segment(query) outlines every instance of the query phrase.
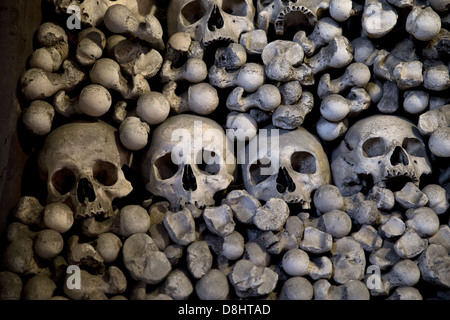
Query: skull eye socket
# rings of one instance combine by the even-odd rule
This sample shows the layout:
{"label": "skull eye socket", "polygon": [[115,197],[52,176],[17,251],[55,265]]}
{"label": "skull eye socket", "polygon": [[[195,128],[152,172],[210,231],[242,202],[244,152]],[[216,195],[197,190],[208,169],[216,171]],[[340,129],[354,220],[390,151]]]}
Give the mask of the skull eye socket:
{"label": "skull eye socket", "polygon": [[386,153],[387,149],[384,140],[381,138],[377,137],[375,138],[371,138],[365,141],[362,147],[362,150],[363,156],[370,158],[380,156]]}
{"label": "skull eye socket", "polygon": [[168,153],[156,160],[154,164],[156,174],[158,175],[160,179],[165,180],[171,178],[177,173],[179,169],[177,165],[173,163],[171,155],[171,153]]}
{"label": "skull eye socket", "polygon": [[72,170],[71,170],[67,168],[64,168],[54,173],[51,179],[52,184],[53,186],[56,190],[58,192],[62,195],[66,194],[74,188],[76,182],[76,178],[75,175]]}
{"label": "skull eye socket", "polygon": [[93,176],[96,181],[105,186],[110,186],[114,185],[117,181],[118,180],[118,176],[117,167],[113,164],[109,162],[101,161],[97,161],[94,166],[93,171]]}
{"label": "skull eye socket", "polygon": [[426,152],[424,144],[418,139],[414,138],[405,138],[402,144],[403,149],[405,149],[408,154],[413,156],[420,157],[424,157],[426,156]]}
{"label": "skull eye socket", "polygon": [[222,10],[227,13],[231,15],[238,16],[243,16],[243,17],[247,16],[248,5],[246,1],[244,0],[226,0],[228,1],[223,1]]}
{"label": "skull eye socket", "polygon": [[315,156],[308,152],[294,152],[291,157],[291,164],[294,171],[305,174],[312,174],[316,172],[316,160]]}
{"label": "skull eye socket", "polygon": [[197,153],[196,165],[197,163],[197,168],[203,173],[209,175],[215,175],[219,173],[220,169],[220,157],[213,151],[202,149],[202,152]]}
{"label": "skull eye socket", "polygon": [[275,1],[273,0],[260,0],[260,5],[264,7],[265,7],[273,3]]}
{"label": "skull eye socket", "polygon": [[182,23],[186,26],[188,26],[195,23],[201,19],[205,14],[206,12],[201,1],[200,0],[196,0],[189,3],[182,8],[181,12],[181,16],[183,19]]}
{"label": "skull eye socket", "polygon": [[271,166],[271,162],[268,158],[264,158],[259,160],[255,163],[249,166],[249,172],[252,180],[255,185],[261,183],[269,178],[272,175],[267,175],[263,174],[265,170],[264,169],[268,170]]}

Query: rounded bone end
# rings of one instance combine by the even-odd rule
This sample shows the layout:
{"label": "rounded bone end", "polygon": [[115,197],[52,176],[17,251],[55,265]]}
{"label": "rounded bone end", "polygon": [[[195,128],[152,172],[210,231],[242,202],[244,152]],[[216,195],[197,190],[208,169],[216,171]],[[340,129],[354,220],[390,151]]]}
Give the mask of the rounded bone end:
{"label": "rounded bone end", "polygon": [[352,85],[361,88],[361,87],[365,87],[368,83],[371,77],[371,73],[369,69],[365,64],[358,62],[357,62],[348,66],[346,73],[349,78]]}
{"label": "rounded bone end", "polygon": [[279,299],[282,300],[312,300],[314,293],[313,287],[309,281],[305,278],[301,277],[290,277],[284,284],[281,291]]}
{"label": "rounded bone end", "polygon": [[329,11],[330,14],[333,19],[339,22],[343,22],[349,19],[351,15],[352,11],[353,4],[351,0],[332,0],[330,4]]}
{"label": "rounded bone end", "polygon": [[323,99],[320,107],[320,111],[323,117],[328,120],[334,122],[340,121],[345,118],[348,114],[350,110],[349,105],[346,99],[340,95],[336,94],[333,94],[328,96]]}
{"label": "rounded bone end", "polygon": [[198,281],[195,287],[198,297],[202,300],[224,300],[227,298],[229,291],[229,284],[227,278],[224,273],[219,270],[215,269],[211,269]]}
{"label": "rounded bone end", "polygon": [[44,224],[49,228],[61,233],[67,232],[72,226],[74,222],[74,215],[71,209],[66,205],[62,203],[53,203],[47,205],[44,209],[43,220]]}
{"label": "rounded bone end", "polygon": [[217,91],[214,87],[207,83],[200,83],[195,85],[191,85],[188,90],[189,107],[191,111],[201,115],[206,115],[210,114],[218,107],[219,103],[219,99]]}
{"label": "rounded bone end", "polygon": [[423,10],[419,8],[414,8],[408,16],[405,29],[418,40],[423,41],[429,41],[436,37],[439,33],[441,28],[441,20],[439,16],[432,8],[428,7]]}
{"label": "rounded bone end", "polygon": [[119,128],[120,136],[120,140],[124,147],[131,151],[135,151],[143,149],[147,144],[150,131],[150,127],[145,123],[141,121],[138,117],[127,117],[121,124]]}
{"label": "rounded bone end", "polygon": [[40,101],[33,101],[28,108],[24,110],[22,117],[22,122],[31,134],[38,136],[42,136],[46,135],[51,132],[52,127],[53,119],[55,115],[55,111],[52,105],[44,101],[38,100]]}
{"label": "rounded bone end", "polygon": [[177,32],[170,37],[167,44],[169,49],[170,48],[174,50],[183,52],[187,52],[192,42],[192,40],[189,33],[185,32]]}
{"label": "rounded bone end", "polygon": [[169,102],[165,96],[161,93],[157,92],[149,92],[140,96],[137,102],[137,106],[136,110],[138,117],[139,117],[150,125],[154,125],[162,123],[169,115],[170,111],[170,106]]}
{"label": "rounded bone end", "polygon": [[107,113],[110,108],[112,104],[112,99],[110,94],[108,90],[104,87],[96,84],[92,84],[87,86],[81,91],[79,99],[79,106],[82,112],[90,116],[99,117]]}

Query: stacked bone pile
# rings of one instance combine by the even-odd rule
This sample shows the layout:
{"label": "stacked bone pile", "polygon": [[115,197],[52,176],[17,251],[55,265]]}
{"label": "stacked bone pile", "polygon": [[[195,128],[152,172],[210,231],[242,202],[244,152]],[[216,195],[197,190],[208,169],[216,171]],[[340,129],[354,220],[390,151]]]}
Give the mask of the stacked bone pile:
{"label": "stacked bone pile", "polygon": [[[446,0],[295,0],[222,1],[192,0],[152,1],[138,0],[48,0],[46,20],[36,32],[36,48],[19,83],[23,99],[22,134],[33,152],[24,175],[26,187],[8,222],[0,276],[0,299],[450,299],[450,166],[450,98],[449,94],[450,2]],[[271,143],[267,148],[251,149],[263,137]]]}

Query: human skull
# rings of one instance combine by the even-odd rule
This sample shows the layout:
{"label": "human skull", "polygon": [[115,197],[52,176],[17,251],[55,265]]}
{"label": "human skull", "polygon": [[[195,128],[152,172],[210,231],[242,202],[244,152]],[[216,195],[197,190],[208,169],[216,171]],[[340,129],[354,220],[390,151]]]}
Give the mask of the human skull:
{"label": "human skull", "polygon": [[358,121],[349,129],[340,145],[333,151],[331,168],[334,182],[344,196],[348,196],[360,192],[367,192],[374,185],[396,191],[402,187],[408,182],[412,182],[418,186],[422,175],[432,173],[424,142],[416,126],[412,123],[398,116],[386,115],[376,115]]}
{"label": "human skull", "polygon": [[294,131],[280,130],[270,125],[259,131],[258,136],[252,139],[246,147],[245,152],[246,161],[241,160],[245,187],[250,194],[261,200],[266,201],[272,198],[280,198],[289,203],[300,203],[304,209],[310,209],[311,193],[320,186],[331,182],[331,174],[328,159],[318,139],[301,126]]}
{"label": "human skull", "polygon": [[81,22],[90,26],[98,26],[103,22],[103,18],[108,8],[113,5],[120,4],[126,6],[135,16],[139,15],[144,16],[148,14],[155,3],[155,0],[83,0],[48,0],[54,3],[57,13],[65,14],[70,13],[73,6],[80,8]]}
{"label": "human skull", "polygon": [[200,42],[204,48],[215,41],[238,42],[241,33],[254,30],[255,28],[254,23],[255,9],[252,0],[174,0],[170,2],[168,10],[168,34],[170,36],[177,32],[187,32],[195,40]]}
{"label": "human skull", "polygon": [[155,129],[150,146],[143,156],[141,167],[141,172],[148,191],[155,195],[166,198],[171,204],[173,209],[177,209],[187,204],[192,204],[199,208],[215,204],[214,196],[218,191],[226,189],[234,178],[236,163],[234,156],[230,151],[230,143],[220,125],[210,119],[194,115],[184,114],[170,117]]}
{"label": "human skull", "polygon": [[47,199],[48,203],[62,202],[68,205],[73,209],[75,218],[90,217],[96,215],[110,216],[113,212],[112,201],[117,198],[126,197],[132,190],[132,184],[126,179],[122,169],[123,165],[129,164],[130,154],[121,147],[116,129],[102,121],[95,122],[77,122],[66,124],[56,129],[48,135],[39,154],[38,163],[41,176],[47,183],[48,194]]}
{"label": "human skull", "polygon": [[291,0],[257,0],[257,24],[258,28],[268,32],[269,24],[273,24],[277,35],[283,35],[286,30],[291,26],[299,26],[307,24],[307,25],[314,26],[322,14],[322,11],[328,8],[331,0]]}

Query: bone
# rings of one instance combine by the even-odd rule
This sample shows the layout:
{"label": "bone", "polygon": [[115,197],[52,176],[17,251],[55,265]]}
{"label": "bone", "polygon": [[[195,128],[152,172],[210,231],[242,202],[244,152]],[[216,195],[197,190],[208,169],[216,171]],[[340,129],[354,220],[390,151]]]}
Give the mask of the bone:
{"label": "bone", "polygon": [[157,50],[163,50],[165,46],[163,40],[162,41],[163,31],[161,25],[157,18],[153,14],[148,14],[144,17],[135,16],[126,6],[118,4],[109,7],[104,16],[104,22],[106,26],[111,32],[116,33],[130,34],[148,42]]}
{"label": "bone", "polygon": [[291,105],[297,103],[300,98],[302,97],[303,91],[302,87],[299,81],[291,81],[284,83],[280,84],[278,88],[280,92],[281,96],[281,102],[282,104]]}
{"label": "bone", "polygon": [[389,4],[384,0],[366,0],[364,5],[364,9],[362,17],[362,27],[365,33],[369,37],[374,38],[378,38],[382,37],[390,32],[394,28],[397,23],[398,15],[395,9]]}
{"label": "bone", "polygon": [[330,16],[335,20],[339,22],[343,22],[348,20],[352,16],[357,15],[361,13],[362,9],[361,5],[350,0],[331,0],[329,10]]}
{"label": "bone", "polygon": [[303,62],[304,52],[302,47],[299,43],[292,41],[280,40],[276,40],[269,43],[264,49],[261,55],[261,59],[266,66],[271,63],[275,58],[284,60],[292,66],[297,66]]}
{"label": "bone", "polygon": [[427,240],[429,240],[429,244],[436,244],[441,245],[446,248],[447,252],[449,252],[450,254],[450,227],[447,225],[441,225],[436,233]]}
{"label": "bone", "polygon": [[20,277],[16,274],[12,272],[6,271],[2,271],[0,274],[0,300],[20,300],[23,287],[23,283]]}
{"label": "bone", "polygon": [[238,260],[233,266],[228,278],[234,288],[237,295],[242,298],[253,297],[259,297],[267,295],[272,292],[276,285],[278,280],[278,275],[269,268],[259,267],[247,260]]}
{"label": "bone", "polygon": [[176,269],[170,272],[165,281],[160,289],[161,293],[165,294],[169,296],[175,300],[187,300],[192,293],[194,289],[190,279],[187,275],[186,272],[180,269]]}
{"label": "bone", "polygon": [[302,125],[305,119],[306,115],[310,113],[314,106],[314,96],[309,92],[304,91],[298,101],[292,105],[286,104],[281,105],[272,113],[272,123],[277,127],[288,130],[293,130]]}
{"label": "bone", "polygon": [[128,238],[124,243],[122,251],[123,259],[125,266],[134,280],[142,281],[148,284],[157,284],[164,280],[172,269],[172,266],[164,253],[160,251],[152,239],[147,234],[141,233],[136,233]]}
{"label": "bone", "polygon": [[372,103],[375,104],[376,104],[382,99],[383,95],[383,83],[382,83],[379,81],[375,81],[373,82],[369,82],[364,89],[369,95]]}
{"label": "bone", "polygon": [[197,282],[195,286],[195,290],[198,297],[202,300],[224,300],[228,298],[229,294],[229,284],[227,279],[224,273],[219,270],[215,269],[211,269],[199,280]]}
{"label": "bone", "polygon": [[208,245],[206,241],[198,241],[191,244],[187,247],[187,254],[186,258],[187,264],[188,269],[193,277],[196,279],[200,279],[208,273],[212,266],[213,262],[213,257],[209,249]]}
{"label": "bone", "polygon": [[235,112],[231,112],[227,115],[226,128],[232,131],[227,131],[227,137],[232,140],[242,141],[246,141],[250,140],[256,136],[258,131],[258,123],[250,114],[246,113]]}
{"label": "bone", "polygon": [[382,287],[381,290],[377,289],[371,289],[371,294],[378,295],[388,295],[392,289],[399,287],[410,287],[415,285],[419,281],[420,277],[420,271],[416,263],[412,260],[406,259],[407,260],[402,260],[397,263],[392,267],[391,271],[381,276]]}
{"label": "bone", "polygon": [[430,63],[429,61],[425,61],[424,66],[424,70],[423,74],[424,82],[423,86],[427,89],[433,91],[444,91],[450,87],[450,81],[449,68],[440,61],[436,60],[435,62]]}
{"label": "bone", "polygon": [[28,100],[44,100],[49,98],[59,91],[63,90],[68,91],[73,89],[86,78],[85,74],[72,60],[65,60],[62,65],[63,71],[62,73],[50,73],[38,68],[32,68],[28,70],[21,76],[20,85],[23,96]]}
{"label": "bone", "polygon": [[217,49],[215,55],[215,65],[219,68],[225,68],[228,70],[234,70],[238,69],[244,65],[247,61],[247,55],[245,47],[240,44],[235,43],[231,43],[226,47],[222,47]]}
{"label": "bone", "polygon": [[209,83],[214,86],[223,89],[223,88],[236,87],[236,86],[244,88],[245,91],[251,93],[255,92],[260,87],[264,84],[264,67],[256,63],[249,62],[245,64],[239,69],[235,71],[229,72],[224,68],[219,68],[213,65],[209,71]]}
{"label": "bone", "polygon": [[355,87],[362,88],[366,86],[369,81],[371,76],[369,68],[365,64],[356,62],[349,65],[343,75],[335,80],[331,80],[329,74],[323,75],[320,80],[318,86],[318,94],[321,99],[325,98],[328,94],[339,93],[345,90],[350,87]]}
{"label": "bone", "polygon": [[402,258],[409,259],[413,258],[417,256],[426,249],[428,242],[426,239],[422,239],[417,232],[413,229],[407,229],[403,235],[395,242],[394,247],[395,252]]}
{"label": "bone", "polygon": [[167,211],[164,221],[164,225],[168,232],[171,239],[177,244],[185,246],[195,241],[196,236],[195,231],[195,224],[191,212],[185,208],[180,211],[176,212]]}
{"label": "bone", "polygon": [[343,284],[351,280],[362,280],[364,276],[366,261],[364,251],[359,243],[347,236],[337,240],[333,243],[333,247],[331,249],[332,256],[330,258],[333,264],[334,271],[333,278],[337,283]]}
{"label": "bone", "polygon": [[234,232],[227,236],[223,238],[223,242],[221,248],[221,255],[225,257],[226,259],[231,260],[236,260],[240,258],[243,254],[244,252],[244,238],[239,232],[235,231]]}
{"label": "bone", "polygon": [[80,289],[72,288],[71,290],[67,285],[68,280],[64,282],[64,293],[70,298],[74,300],[88,300],[102,294],[119,294],[125,291],[127,285],[127,281],[125,276],[121,270],[115,266],[111,266],[104,274],[97,275],[93,275],[84,270],[80,271]]}
{"label": "bone", "polygon": [[170,245],[171,241],[167,231],[162,222],[161,223],[153,224],[150,227],[148,233],[150,236],[154,241],[160,250],[163,251]]}
{"label": "bone", "polygon": [[347,236],[350,232],[352,227],[352,223],[350,218],[346,212],[337,209],[333,209],[320,216],[319,218],[313,219],[306,225],[313,226],[318,229],[325,232],[330,235],[335,239],[341,238]]}
{"label": "bone", "polygon": [[23,110],[22,117],[22,122],[30,133],[36,136],[44,136],[51,132],[54,117],[55,113],[53,106],[46,102],[41,100],[37,100],[32,102],[29,107]]}
{"label": "bone", "polygon": [[441,20],[438,14],[430,7],[420,8],[419,6],[415,6],[409,14],[406,21],[405,30],[412,35],[416,39],[420,41],[429,41],[433,39],[439,32],[441,28]]}
{"label": "bone", "polygon": [[129,116],[122,121],[119,128],[119,132],[120,140],[124,147],[132,151],[137,151],[142,149],[148,144],[148,140],[150,132],[150,127],[147,123],[142,121],[139,117]]}
{"label": "bone", "polygon": [[280,293],[279,300],[312,300],[314,292],[313,291],[313,287],[307,279],[303,277],[292,277],[285,281]]}
{"label": "bone", "polygon": [[55,283],[47,276],[41,275],[36,275],[29,279],[26,283],[23,289],[23,296],[25,300],[48,300],[53,297],[53,296],[57,287]]}
{"label": "bone", "polygon": [[120,253],[123,246],[122,242],[119,237],[112,233],[104,233],[98,236],[98,238],[94,240],[93,245],[95,249],[103,259],[104,263],[108,264],[116,261]]}
{"label": "bone", "polygon": [[338,122],[333,122],[329,121],[322,116],[321,116],[317,124],[316,130],[321,139],[328,141],[332,141],[342,136],[347,132],[348,128],[348,119],[344,119]]}
{"label": "bone", "polygon": [[124,99],[129,99],[136,100],[141,95],[151,91],[148,83],[142,75],[138,75],[132,78],[132,82],[125,79],[121,73],[119,64],[113,60],[108,58],[103,58],[98,60],[93,66],[90,72],[90,78],[93,83],[101,85],[108,89],[114,90],[120,93]]}
{"label": "bone", "polygon": [[328,279],[331,277],[333,268],[332,264],[329,258],[324,256],[316,258],[313,258],[311,262],[308,255],[305,251],[297,248],[294,248],[287,251],[283,256],[282,265],[284,271],[288,274],[292,276],[302,276],[306,275],[310,276],[313,280],[322,279],[320,278]]}
{"label": "bone", "polygon": [[336,186],[329,184],[321,186],[315,192],[313,200],[317,210],[321,212],[321,213],[325,213],[329,212],[333,210],[341,210],[344,205],[344,200],[339,190]]}
{"label": "bone", "polygon": [[429,95],[426,91],[422,90],[408,90],[410,91],[405,91],[404,94],[403,107],[405,111],[411,114],[422,114],[427,108],[429,104]]}
{"label": "bone", "polygon": [[440,223],[439,224],[439,219],[436,213],[433,209],[426,207],[422,207],[415,209],[410,209],[406,211],[406,216],[408,220],[406,222],[406,227],[414,229],[420,237],[424,238],[429,237],[433,235],[438,231]]}
{"label": "bone", "polygon": [[22,275],[41,275],[50,275],[50,271],[48,267],[40,267],[37,263],[33,250],[33,242],[30,238],[22,237],[11,242],[6,248],[3,255],[2,259],[3,265],[6,271],[10,271],[17,274]]}
{"label": "bone", "polygon": [[383,246],[383,247],[370,254],[369,259],[370,263],[377,266],[382,270],[385,270],[391,267],[401,260],[401,259],[396,253],[391,242],[387,241],[384,241]]}
{"label": "bone", "polygon": [[256,241],[250,241],[245,244],[245,250],[243,258],[250,261],[254,264],[259,267],[268,267],[270,263],[271,257],[269,253]]}
{"label": "bone", "polygon": [[106,45],[104,51],[106,53],[106,57],[113,59],[115,58],[115,56],[114,52],[116,45],[125,40],[127,40],[127,38],[122,35],[118,34],[113,34],[106,39]]}
{"label": "bone", "polygon": [[180,260],[183,256],[183,247],[175,244],[171,244],[164,249],[164,253],[169,261],[172,265],[177,265]]}
{"label": "bone", "polygon": [[450,145],[449,141],[450,135],[450,127],[438,127],[431,135],[428,144],[430,150],[435,156],[440,157],[450,157]]}
{"label": "bone", "polygon": [[418,258],[420,271],[424,280],[430,283],[441,286],[445,288],[450,288],[450,279],[448,271],[450,264],[450,257],[447,251],[443,246],[435,244],[431,244]]}
{"label": "bone", "polygon": [[383,244],[383,240],[379,234],[378,234],[376,229],[371,226],[364,225],[356,232],[352,233],[352,238],[358,242],[366,252],[373,252],[381,248]]}
{"label": "bone", "polygon": [[[358,224],[363,225],[373,225],[378,224],[381,218],[381,214],[377,207],[376,202],[369,200],[356,200],[354,203],[352,197],[345,197],[344,201],[347,207],[346,210],[350,217],[355,220]],[[351,208],[352,204],[356,206],[356,208]]]}
{"label": "bone", "polygon": [[281,95],[278,88],[276,86],[269,84],[264,84],[255,92],[244,97],[244,93],[245,89],[242,87],[237,87],[228,95],[227,99],[226,104],[229,109],[233,111],[245,112],[252,108],[258,108],[264,111],[272,111],[276,109],[281,103]]}
{"label": "bone", "polygon": [[68,264],[73,265],[79,266],[93,271],[96,273],[103,273],[105,270],[105,266],[104,261],[102,257],[93,246],[92,244],[88,243],[80,243],[80,239],[77,235],[72,235],[68,240],[68,247],[67,260]]}
{"label": "bone", "polygon": [[437,128],[442,127],[446,127],[450,126],[450,104],[447,104],[426,112],[419,116],[418,124],[418,128],[421,134],[428,136],[432,134]]}
{"label": "bone", "polygon": [[350,111],[349,103],[345,98],[340,95],[336,94],[330,94],[323,98],[320,107],[320,111],[322,116],[327,120],[333,122],[337,122],[342,120],[347,117],[347,116]]}
{"label": "bone", "polygon": [[302,242],[300,244],[300,248],[306,251],[314,254],[318,254],[327,252],[331,249],[333,241],[332,236],[329,234],[312,227],[306,227],[304,231],[303,238]]}
{"label": "bone", "polygon": [[157,92],[150,92],[142,94],[137,101],[136,113],[139,118],[143,121],[150,125],[154,125],[162,123],[168,116],[170,112],[170,106],[169,102],[165,96],[161,93]]}
{"label": "bone", "polygon": [[311,56],[320,48],[325,45],[329,43],[336,37],[342,36],[342,29],[338,23],[330,18],[326,17],[319,20],[314,29],[308,37],[304,31],[299,31],[294,35],[293,40],[301,45],[306,56]]}
{"label": "bone", "polygon": [[186,81],[190,83],[199,83],[206,79],[208,75],[207,67],[205,62],[198,58],[189,58],[183,66],[177,68],[173,67],[173,63],[169,60],[165,60],[162,65],[160,72],[160,77],[162,82],[165,83],[172,81]]}
{"label": "bone", "polygon": [[268,230],[276,231],[281,229],[285,223],[290,213],[288,205],[282,199],[272,198],[265,203],[262,207],[257,208],[254,216],[253,217],[253,222],[258,229],[265,231],[270,231]]}
{"label": "bone", "polygon": [[94,64],[98,59],[102,57],[104,48],[106,47],[106,38],[103,32],[95,27],[85,29],[78,34],[78,45],[76,51],[76,58],[79,63],[84,66],[90,66]]}
{"label": "bone", "polygon": [[386,1],[398,8],[409,8],[413,6],[414,5],[414,1],[412,0],[388,0]]}
{"label": "bone", "polygon": [[235,223],[233,219],[233,215],[232,210],[228,205],[224,204],[219,207],[206,207],[203,213],[203,218],[205,222],[208,229],[213,233],[219,236],[224,237],[228,236],[233,232],[235,227]]}
{"label": "bone", "polygon": [[251,195],[245,190],[233,190],[227,194],[224,203],[228,205],[232,210],[237,220],[242,223],[247,224],[251,224],[253,220],[253,217],[256,211],[261,205],[258,199]]}
{"label": "bone", "polygon": [[380,234],[386,239],[391,239],[396,238],[404,234],[406,227],[403,221],[399,218],[394,216],[395,217],[392,217],[383,224],[380,226],[379,231],[380,229]]}
{"label": "bone", "polygon": [[367,196],[367,200],[371,200],[375,202],[378,209],[380,210],[384,210],[388,211],[392,209],[394,207],[395,203],[395,198],[394,193],[390,190],[385,188],[381,188],[377,186],[374,186],[369,192]]}
{"label": "bone", "polygon": [[423,298],[419,291],[416,288],[412,287],[400,287],[402,288],[398,288],[385,300],[423,300]]}
{"label": "bone", "polygon": [[64,29],[57,25],[51,22],[43,23],[36,32],[36,40],[40,48],[36,49],[31,56],[29,60],[29,64],[30,68],[38,68],[50,73],[58,70],[62,64],[69,56],[69,48],[68,37]]}
{"label": "bone", "polygon": [[370,295],[369,291],[364,283],[360,281],[354,280],[350,280],[344,284],[335,286],[331,285],[327,280],[323,279],[314,283],[314,300],[370,300]]}
{"label": "bone", "polygon": [[261,54],[268,43],[267,34],[263,30],[257,29],[259,30],[254,30],[247,32],[242,33],[240,37],[239,43],[244,47],[249,55],[254,55]]}
{"label": "bone", "polygon": [[446,190],[439,185],[435,184],[429,184],[423,188],[422,191],[428,198],[428,202],[427,206],[434,210],[435,213],[439,215],[445,213],[450,206],[449,202],[447,198],[447,194]]}
{"label": "bone", "polygon": [[396,202],[400,204],[403,208],[407,209],[423,207],[428,203],[428,199],[426,195],[422,192],[412,183],[408,181],[401,190],[394,193],[395,198]]}
{"label": "bone", "polygon": [[382,113],[387,113],[385,114],[393,113],[397,111],[399,107],[399,90],[396,84],[392,82],[386,81],[383,85],[383,95],[377,106],[378,110]]}

